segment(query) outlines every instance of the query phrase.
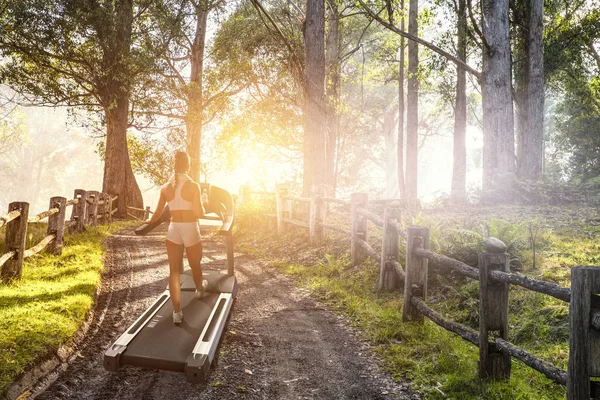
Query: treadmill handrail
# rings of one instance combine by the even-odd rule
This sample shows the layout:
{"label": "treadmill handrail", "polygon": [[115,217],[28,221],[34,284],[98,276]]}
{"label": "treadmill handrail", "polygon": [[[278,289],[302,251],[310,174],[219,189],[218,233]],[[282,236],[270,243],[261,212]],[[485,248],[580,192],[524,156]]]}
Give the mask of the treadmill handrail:
{"label": "treadmill handrail", "polygon": [[[112,346],[118,345],[121,346],[127,346],[139,332],[148,322],[152,320],[161,307],[170,299],[170,294],[169,290],[165,290],[152,305],[148,310],[153,309],[155,310],[148,314],[145,312],[132,323],[122,335],[114,342]],[[130,331],[136,324],[140,324],[134,332],[130,333]]]}
{"label": "treadmill handrail", "polygon": [[219,233],[225,235],[230,233],[233,225],[233,221],[234,219],[232,215],[227,215],[223,222],[223,224]]}

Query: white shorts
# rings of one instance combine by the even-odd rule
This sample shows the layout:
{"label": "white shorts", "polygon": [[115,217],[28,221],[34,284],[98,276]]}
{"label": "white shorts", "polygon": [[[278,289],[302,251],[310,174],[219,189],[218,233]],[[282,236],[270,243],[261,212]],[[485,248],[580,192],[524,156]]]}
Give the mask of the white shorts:
{"label": "white shorts", "polygon": [[193,246],[201,241],[201,236],[200,227],[198,222],[170,222],[166,236],[166,240],[167,240],[179,245],[182,245],[187,248]]}

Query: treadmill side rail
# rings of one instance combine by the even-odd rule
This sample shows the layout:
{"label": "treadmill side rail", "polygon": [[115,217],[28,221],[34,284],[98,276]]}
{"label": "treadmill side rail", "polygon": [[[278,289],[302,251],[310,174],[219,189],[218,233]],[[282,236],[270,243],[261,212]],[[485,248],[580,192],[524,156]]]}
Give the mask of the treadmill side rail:
{"label": "treadmill side rail", "polygon": [[124,353],[128,345],[138,333],[148,322],[152,320],[158,311],[170,298],[168,289],[152,304],[152,306],[138,318],[105,352],[103,363],[104,367],[107,371],[116,372],[120,367],[120,357],[122,353]]}
{"label": "treadmill side rail", "polygon": [[188,381],[193,382],[200,382],[205,380],[213,360],[229,314],[233,303],[233,295],[230,293],[221,293],[203,330],[192,352],[188,357],[186,364],[185,370]]}
{"label": "treadmill side rail", "polygon": [[120,367],[120,358],[122,353],[126,350],[126,346],[122,346],[113,344],[105,353],[103,360],[103,365],[106,370],[112,372],[117,372]]}
{"label": "treadmill side rail", "polygon": [[187,359],[185,369],[186,377],[189,383],[201,383],[206,381],[210,368],[211,362],[206,355],[196,355],[190,354]]}

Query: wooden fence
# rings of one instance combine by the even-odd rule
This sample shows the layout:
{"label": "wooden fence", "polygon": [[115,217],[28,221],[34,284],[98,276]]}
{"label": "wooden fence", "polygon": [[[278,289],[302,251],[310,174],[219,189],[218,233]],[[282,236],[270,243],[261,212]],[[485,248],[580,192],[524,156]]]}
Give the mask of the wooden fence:
{"label": "wooden fence", "polygon": [[[34,216],[29,216],[29,204],[25,202],[13,202],[9,204],[8,213],[0,218],[0,227],[6,226],[5,235],[4,254],[0,255],[0,281],[7,282],[21,278],[22,272],[23,260],[36,254],[45,249],[52,254],[61,254],[65,228],[72,232],[81,232],[85,229],[85,225],[91,225],[95,226],[101,221],[107,223],[112,222],[112,215],[118,210],[113,208],[113,203],[117,198],[105,193],[77,189],[74,193],[74,199],[68,200],[63,197],[51,197],[48,210]],[[38,222],[48,217],[47,236],[34,246],[25,250],[27,232],[27,223]],[[73,207],[70,220],[66,221],[66,211],[69,206]]]}
{"label": "wooden fence", "polygon": [[[511,357],[517,358],[530,367],[542,373],[553,381],[566,386],[568,400],[579,400],[600,397],[600,383],[589,378],[600,376],[600,267],[578,267],[572,269],[571,288],[562,287],[554,283],[537,280],[509,270],[509,256],[506,252],[506,245],[496,238],[485,239],[486,252],[480,254],[477,268],[429,250],[429,227],[409,226],[405,231],[402,227],[400,202],[393,200],[377,200],[385,206],[382,217],[368,209],[369,202],[367,193],[352,194],[350,201],[326,197],[323,189],[315,186],[309,198],[291,196],[288,184],[281,184],[276,187],[277,221],[277,232],[282,235],[290,225],[308,229],[310,245],[317,245],[323,238],[323,231],[327,229],[350,236],[351,240],[350,248],[352,264],[358,265],[369,256],[380,264],[379,290],[404,289],[403,320],[423,323],[424,316],[479,348],[479,374],[481,378],[506,379],[510,377]],[[551,296],[570,303],[569,348],[568,371],[563,370],[508,342],[508,297],[510,284]],[[451,269],[461,275],[479,281],[479,331],[446,319],[426,304],[429,261]],[[349,207],[351,230],[326,223],[326,205],[332,203]],[[376,251],[368,242],[369,222],[383,229],[381,252]],[[309,204],[308,221],[294,219],[293,205],[297,202]],[[401,238],[406,244],[405,270],[400,263],[399,250]]]}

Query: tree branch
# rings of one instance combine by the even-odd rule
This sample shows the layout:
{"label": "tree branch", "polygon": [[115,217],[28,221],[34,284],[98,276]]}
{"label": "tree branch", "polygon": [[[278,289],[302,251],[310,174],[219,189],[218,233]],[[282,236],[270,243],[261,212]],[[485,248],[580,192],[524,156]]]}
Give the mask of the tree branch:
{"label": "tree branch", "polygon": [[481,42],[486,48],[488,51],[490,47],[481,31],[478,26],[477,22],[475,19],[472,7],[471,0],[466,0],[468,11],[469,16],[473,29],[480,38]]}
{"label": "tree branch", "polygon": [[372,23],[373,19],[370,19],[368,23],[363,30],[358,40],[357,39],[357,44],[354,49],[353,49],[349,51],[345,54],[338,57],[338,62],[340,63],[359,50],[362,45],[362,40],[368,29]]}
{"label": "tree branch", "polygon": [[590,51],[592,56],[596,62],[598,69],[600,69],[600,55],[596,49],[595,49],[593,41],[591,39],[587,41],[586,44]]}
{"label": "tree branch", "polygon": [[261,12],[264,14],[285,44],[289,52],[292,59],[293,63],[297,70],[298,79],[302,80],[301,78],[303,74],[302,72],[303,70],[302,66],[289,42],[282,32],[278,26],[259,1],[260,0],[251,0],[251,2],[260,14]]}
{"label": "tree branch", "polygon": [[363,0],[358,0],[361,5],[369,15],[370,17],[374,19],[387,29],[392,31],[399,35],[416,42],[447,58],[447,59],[464,68],[468,72],[480,79],[481,79],[481,73],[461,60],[442,49],[426,41],[401,30],[385,21],[376,14],[365,4]]}
{"label": "tree branch", "polygon": [[175,114],[162,112],[158,111],[135,111],[136,114],[148,116],[152,116],[154,115],[169,118],[181,120],[185,120],[187,118],[183,115]]}

